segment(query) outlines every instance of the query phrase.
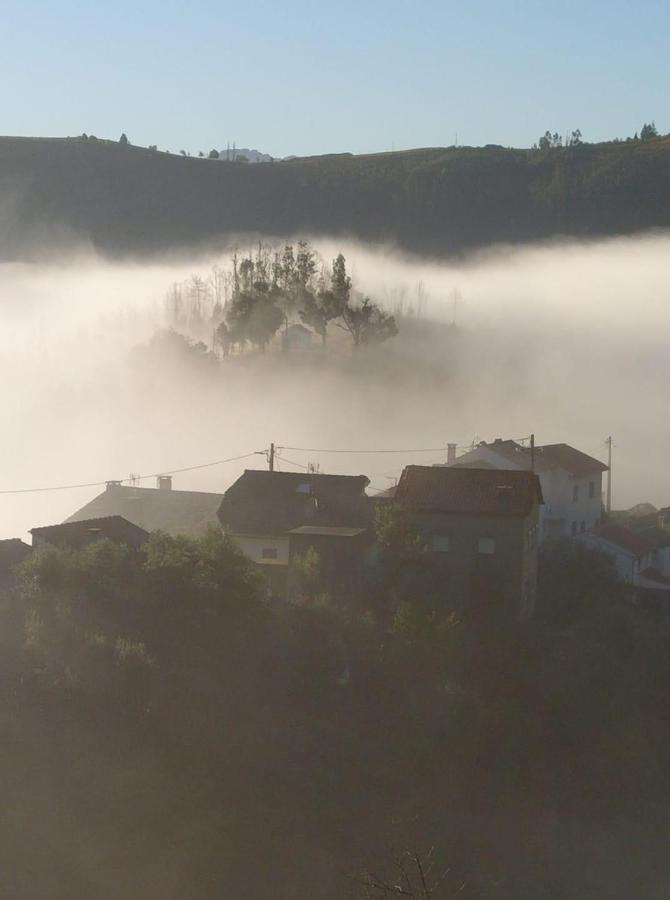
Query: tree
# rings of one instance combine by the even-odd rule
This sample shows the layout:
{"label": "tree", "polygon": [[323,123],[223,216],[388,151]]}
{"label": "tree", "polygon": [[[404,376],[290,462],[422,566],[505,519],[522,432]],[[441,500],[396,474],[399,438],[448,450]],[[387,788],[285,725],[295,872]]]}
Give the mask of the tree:
{"label": "tree", "polygon": [[238,262],[236,254],[233,258],[233,295],[226,313],[226,320],[229,330],[231,342],[242,345],[248,341],[264,351],[269,342],[278,330],[286,317],[275,301],[276,297],[271,290],[272,285],[269,276],[267,254],[263,252],[263,247],[259,246],[257,258],[247,255]]}
{"label": "tree", "polygon": [[209,151],[208,158],[211,159],[219,159],[219,153],[216,149],[212,149]]}
{"label": "tree", "polygon": [[580,146],[582,143],[582,135],[581,130],[577,129],[573,131],[569,140],[569,146],[571,147]]}
{"label": "tree", "polygon": [[544,135],[539,140],[538,145],[540,150],[556,149],[562,147],[563,143],[562,137],[556,132],[553,135],[550,131],[546,131]]}
{"label": "tree", "polygon": [[230,331],[225,322],[221,321],[216,329],[214,337],[216,345],[220,346],[224,357],[228,356],[230,352],[230,348],[232,343],[231,338]]}
{"label": "tree", "polygon": [[350,334],[355,348],[363,344],[379,343],[396,335],[398,331],[394,316],[385,312],[366,296],[359,304],[350,302],[345,305],[341,312],[342,326]]}
{"label": "tree", "polygon": [[644,141],[652,139],[658,137],[658,131],[653,121],[649,124],[645,123],[642,128],[640,134],[640,139]]}
{"label": "tree", "polygon": [[129,141],[127,135],[124,133],[122,133],[119,139],[119,144],[124,145],[128,145]]}

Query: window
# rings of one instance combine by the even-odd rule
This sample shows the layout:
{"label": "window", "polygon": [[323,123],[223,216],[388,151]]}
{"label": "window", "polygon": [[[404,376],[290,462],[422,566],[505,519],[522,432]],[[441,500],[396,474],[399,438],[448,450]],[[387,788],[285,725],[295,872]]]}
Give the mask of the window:
{"label": "window", "polygon": [[445,553],[449,551],[449,537],[446,535],[433,535],[432,540],[432,546],[433,552],[440,553]]}
{"label": "window", "polygon": [[595,497],[595,482],[590,480],[589,485],[589,498],[592,499]]}
{"label": "window", "polygon": [[571,524],[571,533],[574,537],[577,533],[577,521],[573,521]]}
{"label": "window", "polygon": [[278,552],[277,548],[267,547],[262,548],[262,559],[278,559]]}
{"label": "window", "polygon": [[576,483],[573,487],[573,502],[577,502],[579,498],[579,487]]}
{"label": "window", "polygon": [[306,482],[302,482],[297,485],[296,492],[302,494],[307,494],[311,493],[311,487],[310,483]]}
{"label": "window", "polygon": [[478,543],[478,554],[490,555],[494,554],[496,549],[496,543],[494,538],[486,537],[480,537]]}

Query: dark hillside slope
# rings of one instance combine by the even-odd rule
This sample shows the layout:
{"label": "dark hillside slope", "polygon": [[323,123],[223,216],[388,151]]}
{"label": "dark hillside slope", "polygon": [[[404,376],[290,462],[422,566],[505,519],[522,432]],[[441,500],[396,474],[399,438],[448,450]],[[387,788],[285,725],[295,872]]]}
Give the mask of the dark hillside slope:
{"label": "dark hillside slope", "polygon": [[150,253],[242,232],[282,235],[303,232],[392,241],[407,249],[443,255],[494,243],[536,240],[558,235],[585,236],[627,234],[649,228],[670,226],[670,139],[593,145],[544,152],[495,148],[428,149],[362,156],[335,155],[253,165],[184,157],[106,142],[77,139],[0,138],[0,255],[9,259],[33,254],[49,243],[83,239],[109,254]]}

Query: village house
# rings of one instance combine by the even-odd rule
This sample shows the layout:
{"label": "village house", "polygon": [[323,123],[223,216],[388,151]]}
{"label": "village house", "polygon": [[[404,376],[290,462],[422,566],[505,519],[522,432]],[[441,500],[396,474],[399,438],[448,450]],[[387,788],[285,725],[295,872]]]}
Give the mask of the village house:
{"label": "village house", "polygon": [[5,590],[14,586],[16,578],[16,567],[31,555],[31,547],[19,538],[0,540],[0,591]]}
{"label": "village house", "polygon": [[601,523],[603,514],[602,495],[602,476],[609,468],[600,461],[566,444],[561,443],[537,446],[532,454],[531,449],[512,440],[495,439],[492,443],[483,442],[458,458],[452,444],[447,466],[487,468],[516,471],[530,471],[533,466],[540,479],[544,501],[541,511],[540,530],[540,540],[564,537],[573,537],[597,527]]}
{"label": "village house", "polygon": [[616,523],[603,526],[594,531],[579,536],[580,540],[588,546],[606,554],[613,562],[618,576],[622,581],[647,594],[651,592],[670,600],[670,534],[662,529],[648,527],[638,531]]}
{"label": "village house", "polygon": [[147,531],[162,530],[172,535],[183,534],[198,536],[204,534],[209,526],[218,527],[217,513],[223,495],[219,493],[173,490],[171,476],[158,476],[156,488],[149,488],[123,485],[116,481],[107,482],[106,489],[91,501],[66,519],[67,523],[110,516],[121,516]]}
{"label": "village house", "polygon": [[219,507],[218,518],[224,529],[232,535],[244,553],[262,568],[268,579],[273,595],[284,598],[289,590],[289,568],[297,556],[304,556],[311,547],[318,553],[323,591],[333,595],[352,588],[361,570],[365,538],[371,526],[372,508],[365,490],[370,481],[364,476],[331,475],[316,473],[300,474],[247,469],[225,493]]}
{"label": "village house", "polygon": [[446,583],[446,593],[454,604],[467,607],[494,606],[505,615],[520,619],[528,618],[534,613],[537,576],[537,548],[542,490],[537,476],[528,471],[434,466],[409,466],[404,469],[395,492],[395,503],[410,514],[413,526],[426,540],[434,553],[439,555]]}
{"label": "village house", "polygon": [[145,543],[149,536],[148,532],[124,518],[115,515],[104,517],[32,528],[30,532],[32,536],[34,548],[47,544],[53,546],[78,550],[94,542],[105,539],[124,545],[133,550],[137,550]]}

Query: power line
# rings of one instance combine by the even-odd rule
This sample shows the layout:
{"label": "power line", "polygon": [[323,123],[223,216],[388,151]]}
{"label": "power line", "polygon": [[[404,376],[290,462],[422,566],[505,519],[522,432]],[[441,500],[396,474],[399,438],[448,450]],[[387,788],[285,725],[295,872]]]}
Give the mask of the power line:
{"label": "power line", "polygon": [[433,453],[446,451],[446,446],[429,448],[411,449],[354,449],[314,448],[290,447],[281,445],[280,449],[285,450],[302,452],[323,453],[354,454],[384,454],[403,453],[407,454],[416,453]]}
{"label": "power line", "polygon": [[[264,455],[266,451],[254,451],[249,453],[229,458],[217,460],[206,463],[175,469],[165,470],[151,474],[139,475],[132,475],[133,481],[139,481],[158,477],[162,475],[171,475],[211,467],[244,459],[256,455]],[[107,479],[101,481],[41,487],[16,489],[6,489],[0,490],[0,495],[45,492],[104,486],[115,479]],[[118,483],[129,482],[130,478],[120,479]]]}

